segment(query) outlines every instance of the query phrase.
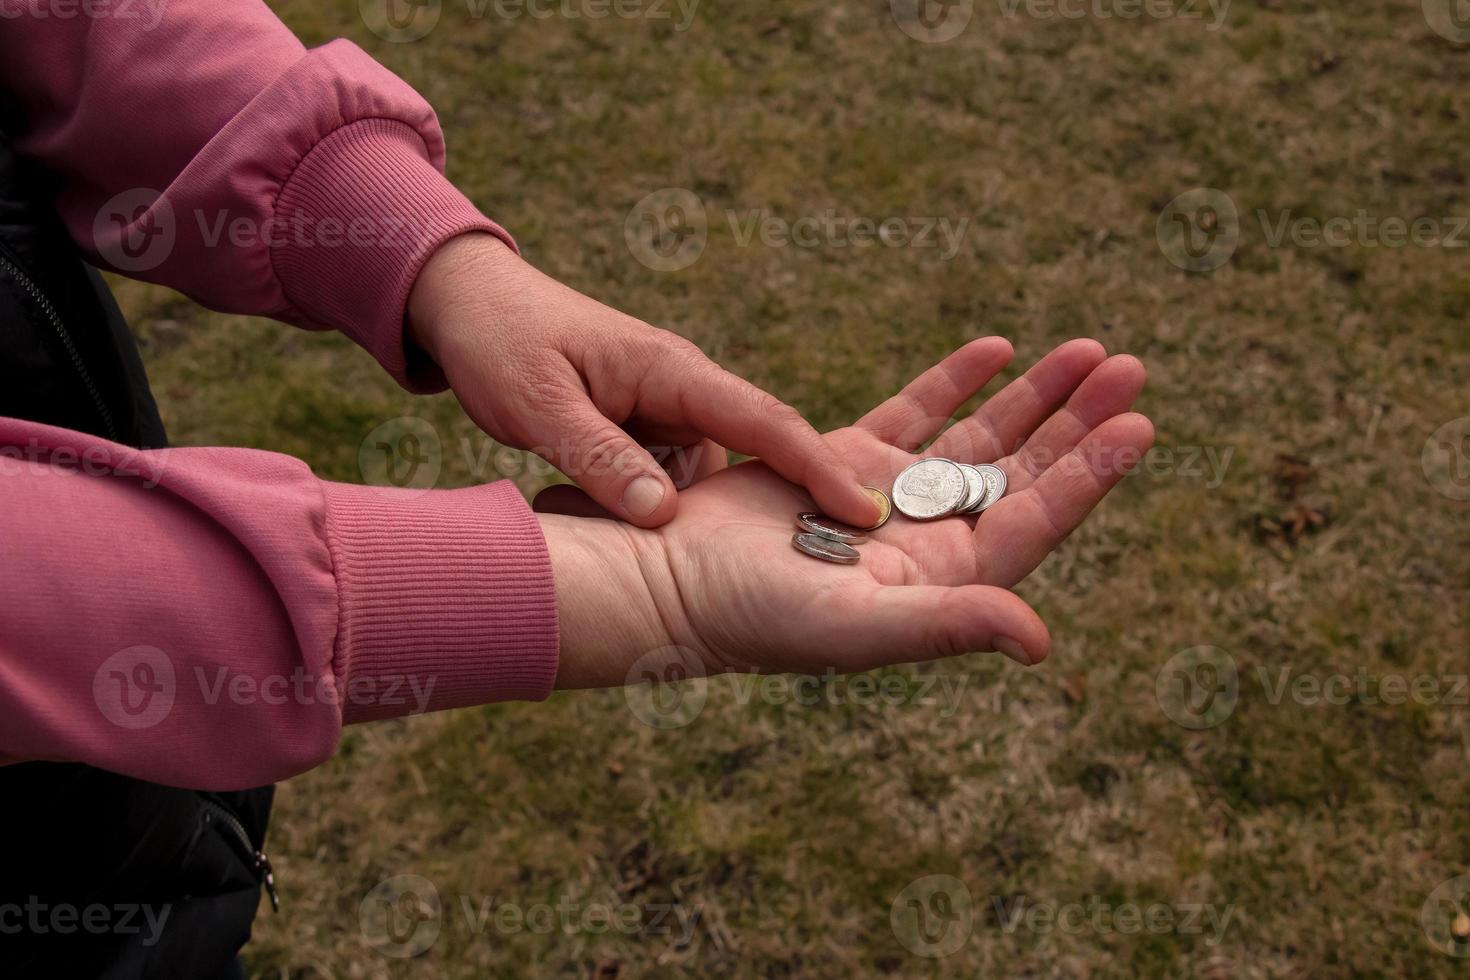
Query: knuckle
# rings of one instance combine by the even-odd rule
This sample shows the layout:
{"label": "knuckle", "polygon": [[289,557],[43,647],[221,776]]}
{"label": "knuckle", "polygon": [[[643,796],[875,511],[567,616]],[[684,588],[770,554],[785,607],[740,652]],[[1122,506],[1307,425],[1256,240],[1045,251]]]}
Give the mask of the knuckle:
{"label": "knuckle", "polygon": [[819,441],[807,438],[811,430],[806,420],[797,410],[772,396],[767,395],[763,400],[764,404],[761,410],[771,421],[772,431],[782,438],[803,443],[803,451],[808,454],[823,455]]}
{"label": "knuckle", "polygon": [[598,477],[617,474],[632,467],[636,456],[636,451],[621,433],[606,431],[596,435],[582,447],[575,462],[578,472],[572,475]]}
{"label": "knuckle", "polygon": [[802,425],[804,421],[800,414],[793,408],[770,393],[757,389],[753,397],[754,405],[754,410],[783,429]]}
{"label": "knuckle", "polygon": [[693,342],[682,336],[662,328],[652,327],[646,327],[652,331],[652,335],[665,351],[676,356],[680,356],[704,361],[709,360],[702,350]]}
{"label": "knuckle", "polygon": [[545,410],[557,407],[565,403],[569,392],[565,380],[552,371],[538,365],[523,365],[512,374],[512,378],[520,377],[514,382],[524,402],[528,405],[539,410]]}
{"label": "knuckle", "polygon": [[668,339],[661,344],[660,357],[667,359],[669,363],[688,376],[701,379],[710,378],[718,378],[727,372],[712,360],[694,343],[680,336],[661,331]]}
{"label": "knuckle", "polygon": [[620,314],[613,324],[613,329],[599,334],[600,342],[593,347],[607,357],[622,365],[634,364],[646,361],[658,354],[657,336],[663,332],[631,316]]}

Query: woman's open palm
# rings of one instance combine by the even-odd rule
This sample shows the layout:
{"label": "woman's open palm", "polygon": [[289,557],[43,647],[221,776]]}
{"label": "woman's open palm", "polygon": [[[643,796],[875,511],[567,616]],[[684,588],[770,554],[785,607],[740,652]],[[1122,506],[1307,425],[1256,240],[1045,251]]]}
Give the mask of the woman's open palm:
{"label": "woman's open palm", "polygon": [[[1008,341],[990,337],[965,345],[851,426],[824,435],[864,482],[887,490],[899,472],[920,456],[933,455],[970,463],[995,463],[1008,473],[1007,496],[980,515],[917,523],[897,513],[858,547],[862,561],[850,566],[821,562],[791,547],[795,513],[813,508],[809,495],[756,461],[719,469],[680,493],[677,517],[658,530],[627,529],[644,560],[644,576],[673,643],[694,652],[708,670],[855,671],[979,650],[998,649],[1022,663],[1037,663],[1049,651],[1049,636],[1039,617],[1010,590],[1056,548],[1150,447],[1154,432],[1147,418],[1127,412],[1143,386],[1144,369],[1132,356],[1108,357],[1099,343],[1079,339],[1057,348],[969,416],[939,434],[954,412],[1002,369],[1012,356]],[[564,487],[537,501],[540,509],[580,510]]]}

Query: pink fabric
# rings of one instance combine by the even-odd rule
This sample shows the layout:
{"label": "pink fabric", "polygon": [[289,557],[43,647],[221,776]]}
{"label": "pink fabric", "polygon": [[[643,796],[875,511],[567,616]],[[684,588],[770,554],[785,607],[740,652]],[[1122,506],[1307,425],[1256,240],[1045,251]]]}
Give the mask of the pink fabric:
{"label": "pink fabric", "polygon": [[78,761],[158,782],[207,789],[243,788],[295,775],[321,762],[333,752],[343,723],[430,710],[549,695],[559,652],[554,583],[539,524],[512,483],[431,492],[319,482],[301,461],[263,451],[216,447],[139,451],[64,429],[0,418],[0,501],[7,518],[0,539],[0,762],[40,759]]}
{"label": "pink fabric", "polygon": [[461,231],[482,230],[515,242],[442,177],[445,145],[433,111],[415,91],[348,41],[336,40],[308,52],[259,0],[171,0],[167,4],[133,4],[133,16],[20,16],[0,20],[0,82],[16,113],[0,122],[21,153],[40,161],[61,181],[57,205],[77,243],[98,263],[136,278],[165,283],[218,310],[263,315],[308,327],[340,329],[373,354],[394,377],[414,391],[442,391],[443,375],[426,359],[405,354],[402,323],[408,291],[419,268],[437,246]]}
{"label": "pink fabric", "polygon": [[[512,484],[427,493],[319,482],[301,462],[263,451],[184,449],[142,453],[66,430],[0,418],[0,609],[0,761],[73,760],[164,783],[218,790],[258,785],[306,770],[331,754],[344,722],[550,693],[559,652],[554,584],[538,523]],[[21,16],[0,21],[1,130],[58,178],[57,205],[77,243],[95,260],[134,277],[165,283],[216,309],[271,316],[312,328],[340,328],[414,391],[443,388],[438,369],[404,348],[405,297],[422,263],[445,239],[471,229],[510,238],[443,179],[444,144],[432,111],[413,90],[344,40],[308,52],[258,0],[172,0],[128,7],[137,16]]]}

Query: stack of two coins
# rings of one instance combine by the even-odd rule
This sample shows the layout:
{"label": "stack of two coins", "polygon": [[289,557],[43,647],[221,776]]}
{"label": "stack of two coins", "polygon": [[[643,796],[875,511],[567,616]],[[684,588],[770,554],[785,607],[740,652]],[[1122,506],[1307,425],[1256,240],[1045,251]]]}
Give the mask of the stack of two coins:
{"label": "stack of two coins", "polygon": [[813,512],[797,514],[796,523],[799,529],[792,539],[793,546],[808,555],[830,562],[842,564],[856,564],[861,558],[855,546],[867,541],[867,532],[877,529],[887,522],[892,513],[892,502],[879,488],[866,486],[862,488],[880,509],[880,519],[868,529],[850,527]]}

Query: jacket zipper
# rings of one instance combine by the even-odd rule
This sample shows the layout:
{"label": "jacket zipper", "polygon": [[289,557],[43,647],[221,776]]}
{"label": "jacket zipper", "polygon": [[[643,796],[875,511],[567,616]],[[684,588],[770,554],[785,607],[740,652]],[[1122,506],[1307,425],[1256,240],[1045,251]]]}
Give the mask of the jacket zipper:
{"label": "jacket zipper", "polygon": [[241,823],[226,807],[207,798],[200,797],[206,811],[206,821],[211,815],[233,833],[253,862],[255,871],[260,877],[269,897],[273,912],[279,912],[279,896],[276,888],[272,865],[266,854],[261,850],[255,848]]}
{"label": "jacket zipper", "polygon": [[38,305],[58,336],[100,416],[107,437],[116,443],[119,439],[111,414],[84,363],[63,321],[53,305],[33,280],[19,265],[4,254],[0,254],[0,268],[15,278]]}

